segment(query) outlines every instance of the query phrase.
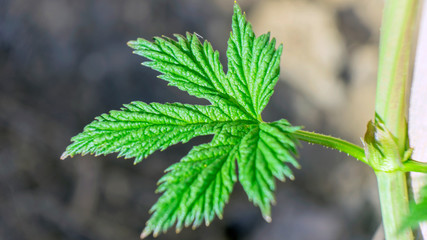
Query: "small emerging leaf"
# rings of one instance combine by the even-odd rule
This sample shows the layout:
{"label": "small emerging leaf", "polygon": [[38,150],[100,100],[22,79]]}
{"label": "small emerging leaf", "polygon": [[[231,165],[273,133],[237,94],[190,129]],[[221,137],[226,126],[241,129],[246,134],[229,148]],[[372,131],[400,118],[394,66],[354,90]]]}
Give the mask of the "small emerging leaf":
{"label": "small emerging leaf", "polygon": [[380,117],[376,114],[375,122],[371,121],[368,122],[367,129],[364,138],[362,142],[364,146],[365,154],[370,166],[377,171],[390,172],[402,169],[402,162],[405,160],[403,155],[400,152],[396,139],[393,135],[388,129]]}

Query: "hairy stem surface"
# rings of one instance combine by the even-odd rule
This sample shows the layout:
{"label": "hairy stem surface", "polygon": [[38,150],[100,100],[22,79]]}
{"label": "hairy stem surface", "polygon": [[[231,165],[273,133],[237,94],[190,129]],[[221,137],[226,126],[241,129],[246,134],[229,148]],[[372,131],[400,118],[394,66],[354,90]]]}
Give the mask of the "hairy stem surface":
{"label": "hairy stem surface", "polygon": [[293,134],[300,140],[305,141],[310,143],[322,145],[345,153],[356,158],[357,159],[367,164],[365,156],[364,150],[360,147],[354,144],[338,138],[330,136],[312,132],[302,130],[298,130]]}

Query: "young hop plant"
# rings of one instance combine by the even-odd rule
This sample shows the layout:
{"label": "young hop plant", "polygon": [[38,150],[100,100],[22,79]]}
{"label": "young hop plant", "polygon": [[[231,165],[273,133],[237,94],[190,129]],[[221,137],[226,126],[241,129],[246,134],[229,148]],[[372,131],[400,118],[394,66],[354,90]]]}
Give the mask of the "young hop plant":
{"label": "young hop plant", "polygon": [[[152,215],[141,235],[142,238],[164,232],[176,224],[176,232],[191,225],[195,228],[204,222],[208,226],[215,216],[222,218],[223,209],[236,182],[240,183],[251,201],[259,207],[266,222],[271,222],[271,205],[274,201],[274,194],[276,178],[284,182],[286,178],[294,179],[291,167],[300,168],[299,163],[294,158],[299,139],[340,150],[370,165],[376,170],[381,170],[382,143],[391,145],[393,149],[386,148],[386,151],[394,151],[394,141],[389,142],[389,132],[381,125],[370,124],[370,131],[365,138],[367,152],[372,155],[376,155],[375,161],[366,161],[364,149],[340,139],[301,130],[300,126],[292,126],[287,120],[283,119],[273,122],[264,122],[260,114],[268,103],[279,77],[280,59],[283,45],[276,46],[276,41],[267,34],[256,37],[239,6],[235,2],[232,20],[232,29],[227,47],[228,71],[224,72],[218,54],[207,40],[201,43],[196,34],[174,35],[175,39],[164,37],[155,37],[153,42],[141,38],[128,43],[135,53],[150,60],[142,64],[161,73],[160,78],[193,96],[207,99],[211,105],[196,105],[177,103],[147,103],[136,101],[126,105],[119,111],[111,111],[98,117],[84,128],[83,132],[72,138],[72,144],[68,146],[61,158],[82,154],[106,155],[112,153],[118,153],[118,157],[135,158],[135,164],[140,162],[155,151],[164,149],[179,142],[184,143],[195,137],[205,135],[213,135],[212,141],[192,148],[190,152],[178,162],[168,168],[165,175],[160,179],[157,191],[162,194],[150,211]],[[410,159],[408,153],[406,158],[392,166],[391,170],[398,168],[405,171],[414,170],[418,163]],[[384,137],[385,141],[377,143],[378,134]]]}

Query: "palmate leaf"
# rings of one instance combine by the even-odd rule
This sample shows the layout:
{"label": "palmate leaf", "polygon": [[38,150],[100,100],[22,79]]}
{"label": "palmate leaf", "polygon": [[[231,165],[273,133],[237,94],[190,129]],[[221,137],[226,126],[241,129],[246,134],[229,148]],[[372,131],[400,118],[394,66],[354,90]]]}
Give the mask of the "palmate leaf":
{"label": "palmate leaf", "polygon": [[62,158],[79,154],[100,154],[118,153],[118,157],[135,158],[136,164],[155,151],[164,149],[179,142],[184,143],[195,137],[205,135],[214,135],[211,142],[194,147],[181,161],[168,168],[166,174],[160,179],[157,191],[162,194],[158,201],[151,209],[152,216],[148,221],[141,237],[164,232],[175,224],[178,232],[186,226],[198,227],[203,221],[207,225],[217,216],[221,219],[223,209],[228,200],[234,184],[238,180],[242,185],[250,201],[259,206],[264,217],[268,222],[271,218],[271,205],[274,201],[275,178],[284,181],[286,177],[294,179],[290,166],[299,167],[295,159],[297,141],[293,133],[300,128],[292,126],[285,120],[268,123],[262,121],[261,113],[268,102],[279,75],[279,65],[282,46],[275,50],[275,40],[270,38],[268,34],[256,37],[236,2],[234,9],[232,28],[227,50],[228,70],[226,75],[219,61],[219,55],[206,40],[202,44],[196,35],[188,33],[184,36],[175,35],[176,40],[167,37],[155,38],[153,42],[142,39],[129,42],[135,53],[149,59],[144,65],[148,66],[161,73],[160,77],[172,85],[194,96],[207,99],[211,105],[196,105],[172,103],[167,104],[135,102],[126,105],[120,110],[101,115],[85,127],[83,132],[72,138],[72,144],[68,146]]}

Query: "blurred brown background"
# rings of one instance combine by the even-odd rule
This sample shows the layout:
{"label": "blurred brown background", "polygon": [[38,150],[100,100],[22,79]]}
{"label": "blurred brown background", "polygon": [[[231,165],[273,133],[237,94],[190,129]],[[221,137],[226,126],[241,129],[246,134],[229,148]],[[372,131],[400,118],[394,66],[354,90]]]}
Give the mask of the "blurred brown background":
{"label": "blurred brown background", "polygon": [[[0,0],[0,240],[55,239],[78,240],[108,240],[137,239],[149,215],[148,210],[158,197],[154,192],[156,183],[165,168],[185,155],[192,145],[209,139],[202,138],[154,154],[134,167],[131,160],[117,159],[113,156],[95,158],[88,156],[59,161],[59,157],[69,143],[71,138],[96,116],[134,100],[142,101],[199,103],[204,101],[191,97],[156,78],[157,72],[140,66],[143,59],[131,53],[125,42],[138,37],[150,38],[160,35],[170,36],[174,33],[196,32],[212,43],[220,52],[222,61],[226,64],[225,51],[230,29],[233,0],[30,0]],[[239,0],[257,34],[269,31],[284,45],[281,77],[271,101],[264,113],[264,119],[273,121],[284,117],[296,125],[303,125],[306,129],[335,135],[359,144],[367,123],[373,116],[373,111],[380,19],[382,0]],[[299,160],[303,168],[296,172],[296,180],[278,184],[276,194],[277,204],[273,209],[273,223],[264,222],[258,209],[250,204],[238,183],[225,210],[224,220],[215,220],[210,227],[201,227],[194,231],[187,229],[177,235],[171,230],[157,239],[268,240],[298,240],[371,239],[380,222],[375,177],[369,169],[348,156],[317,146],[302,144]]]}

